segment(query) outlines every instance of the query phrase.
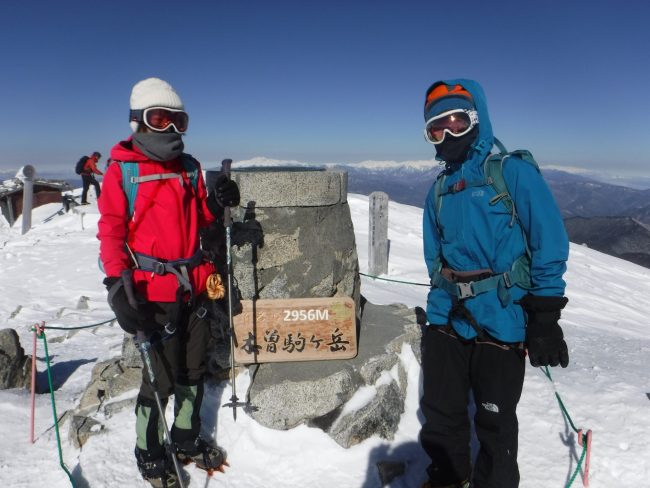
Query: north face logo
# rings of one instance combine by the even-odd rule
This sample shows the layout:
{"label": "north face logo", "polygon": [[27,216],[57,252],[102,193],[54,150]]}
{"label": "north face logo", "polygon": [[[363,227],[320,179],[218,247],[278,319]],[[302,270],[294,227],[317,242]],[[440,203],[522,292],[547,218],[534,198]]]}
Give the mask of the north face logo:
{"label": "north face logo", "polygon": [[499,409],[497,405],[492,403],[486,402],[484,403],[482,403],[482,407],[486,410],[495,413],[499,413]]}

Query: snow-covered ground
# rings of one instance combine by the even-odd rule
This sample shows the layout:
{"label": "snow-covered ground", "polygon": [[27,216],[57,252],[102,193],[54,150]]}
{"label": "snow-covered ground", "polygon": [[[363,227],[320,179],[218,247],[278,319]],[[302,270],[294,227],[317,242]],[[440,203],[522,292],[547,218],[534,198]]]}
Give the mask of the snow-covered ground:
{"label": "snow-covered ground", "polygon": [[[573,244],[567,274],[569,304],[561,319],[572,356],[568,369],[552,369],[554,385],[538,370],[529,366],[519,411],[521,488],[563,487],[574,469],[579,451],[572,429],[565,424],[554,395],[555,386],[577,426],[594,430],[590,487],[599,488],[650,486],[650,398],[649,362],[650,270]],[[191,477],[190,487],[278,488],[283,487],[372,488],[381,486],[375,465],[378,460],[407,461],[407,473],[389,485],[394,488],[419,487],[427,461],[417,444],[419,427],[418,398],[420,370],[411,350],[403,349],[401,359],[409,374],[407,400],[398,431],[392,442],[373,437],[346,451],[319,430],[302,426],[289,431],[276,431],[263,427],[240,412],[236,424],[229,409],[219,408],[231,394],[227,383],[207,388],[202,415],[206,434],[213,435],[228,452],[231,468],[210,478],[193,467],[184,469]],[[12,229],[0,221],[0,328],[15,328],[28,355],[32,347],[31,324],[45,320],[46,325],[68,327],[100,322],[113,316],[106,302],[101,273],[97,267],[96,206],[90,205],[83,220],[76,213],[57,216],[47,223],[41,222],[58,209],[57,204],[36,208],[32,220],[34,228],[22,237],[20,221]],[[58,461],[49,395],[36,395],[36,443],[29,443],[30,395],[24,390],[0,390],[0,487],[62,487],[71,486]],[[105,420],[106,431],[90,439],[80,452],[67,440],[68,424],[61,426],[63,456],[79,487],[146,487],[138,474],[132,452],[135,438],[133,413],[129,408]],[[75,332],[48,330],[47,335],[55,382],[58,413],[74,408],[96,362],[119,355],[122,338],[120,327],[107,325]],[[391,249],[388,277],[426,283],[427,279],[422,256],[421,209],[390,203],[389,230]],[[362,292],[371,302],[425,305],[426,287],[362,279]],[[362,272],[367,268],[368,199],[363,196],[349,195]],[[38,341],[38,384],[46,384],[43,344]],[[245,391],[250,379],[245,372],[236,379],[239,392]],[[81,296],[89,297],[87,311],[75,308]]]}

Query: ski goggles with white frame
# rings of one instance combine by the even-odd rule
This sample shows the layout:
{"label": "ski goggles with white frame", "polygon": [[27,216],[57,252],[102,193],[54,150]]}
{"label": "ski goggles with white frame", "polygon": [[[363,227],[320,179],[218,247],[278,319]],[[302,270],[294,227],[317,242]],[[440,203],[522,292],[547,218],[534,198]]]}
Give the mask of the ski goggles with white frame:
{"label": "ski goggles with white frame", "polygon": [[424,135],[425,139],[430,143],[436,145],[443,142],[447,133],[454,137],[459,137],[464,135],[471,131],[478,123],[478,114],[476,110],[460,109],[454,109],[442,113],[427,120],[425,124]]}
{"label": "ski goggles with white frame", "polygon": [[188,114],[183,110],[164,107],[149,107],[149,108],[137,110],[130,110],[130,120],[138,123],[142,122],[150,129],[157,132],[165,132],[172,126],[177,133],[183,134],[187,131],[189,120]]}

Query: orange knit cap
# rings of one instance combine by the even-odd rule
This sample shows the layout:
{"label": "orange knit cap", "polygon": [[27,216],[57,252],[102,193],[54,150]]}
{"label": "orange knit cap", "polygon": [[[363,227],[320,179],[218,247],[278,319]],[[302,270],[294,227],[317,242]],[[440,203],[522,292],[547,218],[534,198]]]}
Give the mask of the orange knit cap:
{"label": "orange knit cap", "polygon": [[473,99],[470,93],[466,90],[460,85],[455,85],[452,87],[442,83],[438,85],[427,94],[425,103],[425,107],[429,106],[433,102],[441,98],[448,96],[462,96],[468,98],[473,104]]}

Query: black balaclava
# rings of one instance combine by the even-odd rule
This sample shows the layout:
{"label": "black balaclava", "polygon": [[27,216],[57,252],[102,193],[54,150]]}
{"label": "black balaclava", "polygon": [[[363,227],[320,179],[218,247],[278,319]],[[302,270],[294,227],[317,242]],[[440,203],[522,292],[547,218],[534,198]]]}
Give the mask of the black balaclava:
{"label": "black balaclava", "polygon": [[470,148],[478,136],[478,125],[465,135],[459,137],[455,137],[446,132],[443,142],[435,146],[437,156],[445,162],[451,164],[459,164],[464,162],[467,160]]}
{"label": "black balaclava", "polygon": [[152,160],[163,162],[173,160],[179,157],[182,153],[184,146],[181,134],[174,132],[165,132],[161,133],[151,132],[135,132],[132,137],[132,141],[136,147]]}

